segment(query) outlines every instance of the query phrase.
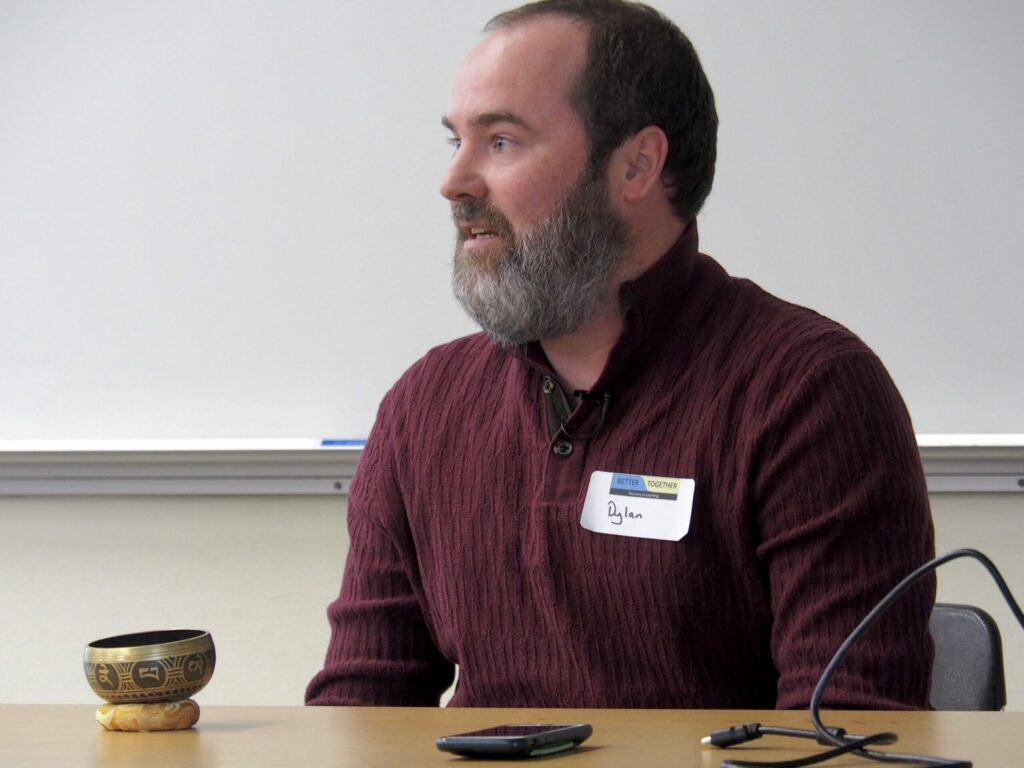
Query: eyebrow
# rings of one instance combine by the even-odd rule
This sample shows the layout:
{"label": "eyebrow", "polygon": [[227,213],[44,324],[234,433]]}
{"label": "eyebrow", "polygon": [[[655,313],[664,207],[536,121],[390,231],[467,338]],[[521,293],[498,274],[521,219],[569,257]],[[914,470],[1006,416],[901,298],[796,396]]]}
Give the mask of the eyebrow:
{"label": "eyebrow", "polygon": [[[514,113],[509,111],[498,111],[482,113],[470,120],[470,125],[474,127],[485,127],[500,123],[507,123],[521,127],[532,132],[534,131],[533,127],[523,119]],[[441,120],[442,125],[453,133],[457,133],[453,123],[447,116],[443,116]]]}

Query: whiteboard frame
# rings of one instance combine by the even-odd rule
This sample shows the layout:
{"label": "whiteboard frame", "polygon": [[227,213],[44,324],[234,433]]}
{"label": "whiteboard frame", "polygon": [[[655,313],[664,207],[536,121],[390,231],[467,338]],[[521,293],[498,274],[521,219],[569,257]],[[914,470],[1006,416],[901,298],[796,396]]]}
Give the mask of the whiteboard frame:
{"label": "whiteboard frame", "polygon": [[[318,439],[254,440],[216,439],[212,440],[88,440],[0,441],[0,497],[27,496],[218,496],[276,495],[293,496],[346,495],[363,448],[356,446],[323,447]],[[1024,493],[1024,434],[958,435],[921,434],[917,437],[930,493]]]}

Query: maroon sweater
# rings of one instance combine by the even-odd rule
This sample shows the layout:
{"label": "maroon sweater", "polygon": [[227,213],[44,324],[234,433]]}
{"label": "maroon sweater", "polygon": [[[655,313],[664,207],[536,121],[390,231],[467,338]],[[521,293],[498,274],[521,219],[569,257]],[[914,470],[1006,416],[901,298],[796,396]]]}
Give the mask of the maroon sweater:
{"label": "maroon sweater", "polygon": [[[433,350],[411,368],[385,397],[352,486],[348,514],[351,544],[340,596],[328,609],[332,632],[324,668],[308,685],[308,704],[435,705],[460,665],[453,706],[760,708],[804,706],[823,667],[845,636],[895,581],[933,555],[932,529],[919,455],[905,407],[881,363],[854,335],[819,315],[774,298],[748,281],[730,278],[712,259],[698,253],[696,228],[691,226],[667,256],[623,290],[625,330],[593,392],[613,394],[605,420],[590,439],[572,439],[572,453],[553,449],[567,434],[548,425],[544,381],[550,371],[538,344],[506,351],[478,333]],[[934,595],[934,580],[907,593],[863,639],[834,678],[825,701],[832,706],[879,708],[926,707],[932,650],[927,626]],[[590,475],[595,469],[696,480],[690,532],[679,542],[620,537],[586,531],[578,522]],[[584,399],[564,426],[583,438],[598,426],[601,403]]]}

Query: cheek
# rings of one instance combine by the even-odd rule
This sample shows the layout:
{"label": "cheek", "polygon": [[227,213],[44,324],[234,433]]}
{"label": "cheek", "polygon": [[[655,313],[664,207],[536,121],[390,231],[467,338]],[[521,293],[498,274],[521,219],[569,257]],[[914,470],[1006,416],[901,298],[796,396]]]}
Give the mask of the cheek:
{"label": "cheek", "polygon": [[542,169],[528,177],[521,176],[508,180],[505,184],[492,186],[493,202],[505,215],[516,229],[535,223],[548,217],[552,211],[570,189],[573,177],[552,168]]}

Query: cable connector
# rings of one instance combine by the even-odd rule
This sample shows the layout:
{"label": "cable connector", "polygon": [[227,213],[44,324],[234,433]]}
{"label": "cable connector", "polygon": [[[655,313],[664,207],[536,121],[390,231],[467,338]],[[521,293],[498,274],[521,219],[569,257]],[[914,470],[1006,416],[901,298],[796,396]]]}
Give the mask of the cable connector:
{"label": "cable connector", "polygon": [[760,723],[751,723],[717,730],[712,732],[701,740],[702,744],[725,748],[757,739],[762,736]]}

